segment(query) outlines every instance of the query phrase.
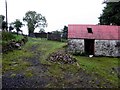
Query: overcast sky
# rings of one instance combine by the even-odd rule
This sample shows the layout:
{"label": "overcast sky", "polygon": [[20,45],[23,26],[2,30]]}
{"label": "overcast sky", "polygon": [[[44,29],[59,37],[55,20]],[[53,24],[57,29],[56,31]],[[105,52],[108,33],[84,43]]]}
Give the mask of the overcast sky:
{"label": "overcast sky", "polygon": [[[51,31],[63,29],[64,25],[73,24],[98,24],[99,22],[98,18],[102,12],[102,11],[104,7],[106,5],[101,3],[105,0],[7,0],[8,4],[8,24],[16,20],[14,19],[20,19],[22,22],[23,17],[24,17],[26,12],[30,10],[37,11],[35,12],[40,13],[47,18],[48,26],[45,30],[46,32]],[[0,0],[0,14],[5,15],[5,0]],[[25,33],[27,33],[27,31],[25,27],[23,28]]]}

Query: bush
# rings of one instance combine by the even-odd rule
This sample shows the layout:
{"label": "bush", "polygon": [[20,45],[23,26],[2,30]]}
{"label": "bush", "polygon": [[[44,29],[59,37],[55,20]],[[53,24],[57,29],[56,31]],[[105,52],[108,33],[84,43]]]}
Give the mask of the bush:
{"label": "bush", "polygon": [[2,40],[5,41],[9,41],[16,38],[12,33],[8,32],[2,32]]}
{"label": "bush", "polygon": [[[9,51],[16,49],[20,49],[21,46],[25,44],[28,40],[27,36],[19,35],[14,34],[10,32],[2,32],[2,41],[1,39],[2,43],[2,51],[3,53]],[[1,46],[1,42],[0,44]]]}
{"label": "bush", "polygon": [[[4,53],[8,52],[8,51],[11,51],[16,49],[21,49],[21,46],[23,46],[28,40],[27,36],[24,36],[23,38],[20,39],[19,37],[19,40],[17,39],[16,41],[15,39],[9,40],[9,41],[2,41],[2,51]],[[16,38],[17,38],[17,37]]]}

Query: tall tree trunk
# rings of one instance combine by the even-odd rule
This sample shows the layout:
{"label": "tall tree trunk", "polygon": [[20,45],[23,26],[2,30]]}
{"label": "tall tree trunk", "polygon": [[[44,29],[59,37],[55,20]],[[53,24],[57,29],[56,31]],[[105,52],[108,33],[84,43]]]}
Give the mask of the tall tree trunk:
{"label": "tall tree trunk", "polygon": [[34,31],[34,30],[29,29],[28,33],[29,31],[29,36],[33,37]]}

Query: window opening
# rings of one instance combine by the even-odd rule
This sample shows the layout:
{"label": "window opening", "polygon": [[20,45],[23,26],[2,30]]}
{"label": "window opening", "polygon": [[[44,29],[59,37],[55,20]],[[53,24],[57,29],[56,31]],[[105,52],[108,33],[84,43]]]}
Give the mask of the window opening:
{"label": "window opening", "polygon": [[92,30],[92,28],[87,28],[88,32],[89,33],[93,33]]}

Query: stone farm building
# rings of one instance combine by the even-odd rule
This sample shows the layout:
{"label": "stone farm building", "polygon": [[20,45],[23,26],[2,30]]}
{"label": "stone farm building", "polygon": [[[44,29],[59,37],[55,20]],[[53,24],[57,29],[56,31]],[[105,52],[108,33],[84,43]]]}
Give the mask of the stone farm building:
{"label": "stone farm building", "polygon": [[90,55],[101,56],[110,56],[119,57],[120,55],[120,26],[104,25],[89,25],[73,24],[69,24],[68,27],[68,48],[69,52],[76,53],[76,52],[79,53],[83,54],[86,53]]}

